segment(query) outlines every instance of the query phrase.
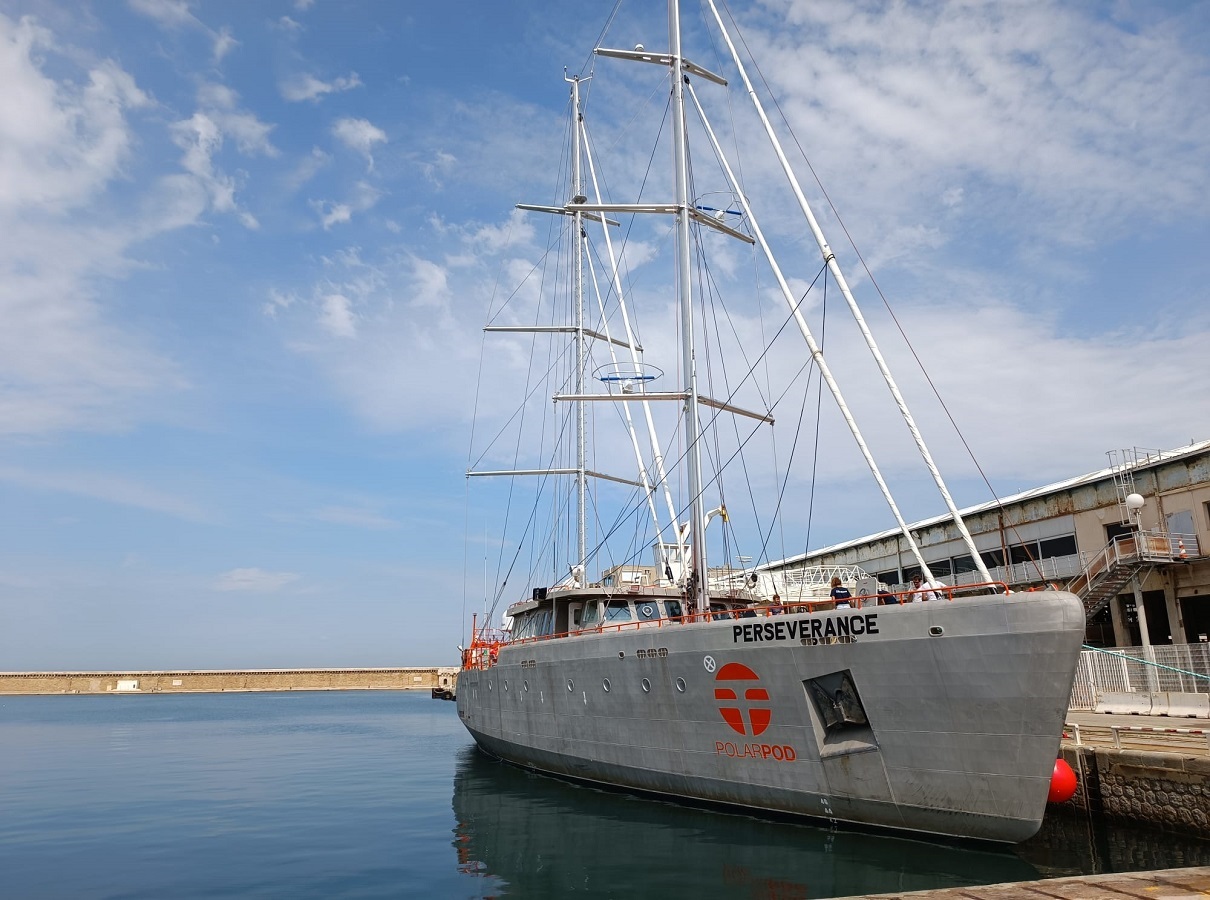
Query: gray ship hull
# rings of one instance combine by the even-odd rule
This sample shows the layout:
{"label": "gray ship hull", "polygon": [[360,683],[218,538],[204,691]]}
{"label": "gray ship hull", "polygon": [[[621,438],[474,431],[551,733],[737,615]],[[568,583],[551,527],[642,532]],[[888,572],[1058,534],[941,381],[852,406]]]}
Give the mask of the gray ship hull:
{"label": "gray ship hull", "polygon": [[667,620],[630,628],[503,645],[493,666],[463,669],[456,694],[460,718],[481,748],[495,756],[538,771],[668,796],[854,824],[1003,842],[1027,840],[1040,827],[1084,630],[1084,610],[1074,594],[1050,591],[906,605],[681,624]]}

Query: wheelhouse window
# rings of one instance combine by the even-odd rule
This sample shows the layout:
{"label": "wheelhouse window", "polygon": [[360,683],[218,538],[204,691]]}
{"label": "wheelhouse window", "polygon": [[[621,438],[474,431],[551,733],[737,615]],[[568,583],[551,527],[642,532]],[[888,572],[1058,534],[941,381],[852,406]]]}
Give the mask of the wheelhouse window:
{"label": "wheelhouse window", "polygon": [[599,604],[596,601],[586,602],[582,610],[580,621],[580,627],[591,627],[597,625],[600,620]]}
{"label": "wheelhouse window", "polygon": [[683,614],[681,603],[677,600],[666,600],[664,602],[665,612],[668,617],[681,617]]}
{"label": "wheelhouse window", "polygon": [[606,621],[611,623],[616,622],[629,621],[633,618],[628,600],[611,599],[608,603],[606,610]]}

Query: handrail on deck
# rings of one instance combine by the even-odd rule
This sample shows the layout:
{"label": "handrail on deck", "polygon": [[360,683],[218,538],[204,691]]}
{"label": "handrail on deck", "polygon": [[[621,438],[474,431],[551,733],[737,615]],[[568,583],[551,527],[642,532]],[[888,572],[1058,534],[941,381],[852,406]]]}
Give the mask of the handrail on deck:
{"label": "handrail on deck", "polygon": [[[776,605],[759,604],[722,610],[686,613],[680,616],[667,616],[654,619],[607,623],[567,632],[514,639],[508,633],[498,629],[474,628],[470,645],[462,653],[462,668],[467,669],[488,669],[495,665],[501,648],[570,637],[655,627],[659,628],[701,622],[712,622],[831,611],[848,608],[858,610],[880,606],[892,606],[924,601],[915,599],[915,595],[925,593],[921,588],[883,594],[853,596],[844,602],[832,599],[801,601]],[[955,596],[986,589],[998,594],[1012,594],[1006,584],[998,582],[953,587],[942,585],[928,590],[945,595],[947,601],[955,600]],[[886,602],[887,596],[897,598],[892,602]]]}

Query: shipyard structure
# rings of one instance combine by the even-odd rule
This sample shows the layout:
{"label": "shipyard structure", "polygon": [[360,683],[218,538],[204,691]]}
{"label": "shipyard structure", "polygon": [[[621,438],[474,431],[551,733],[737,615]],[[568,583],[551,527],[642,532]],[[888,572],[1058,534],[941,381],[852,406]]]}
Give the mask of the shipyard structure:
{"label": "shipyard structure", "polygon": [[[1210,440],[1167,451],[1133,449],[1110,452],[1107,468],[960,511],[991,576],[1018,592],[1056,584],[1077,594],[1084,602],[1087,618],[1086,643],[1099,648],[1201,644],[1210,640],[1210,546]],[[763,567],[783,596],[799,592],[802,582],[829,578],[833,572],[874,592],[880,584],[894,590],[907,590],[918,571],[900,531],[886,531],[792,557]],[[933,575],[954,586],[982,580],[949,514],[914,523],[910,528]]]}
{"label": "shipyard structure", "polygon": [[[992,578],[1018,592],[1054,586],[1070,590],[1084,601],[1087,620],[1086,645],[1104,648],[1202,644],[1210,652],[1210,528],[1210,440],[1171,450],[1123,449],[1109,453],[1109,465],[1103,469],[959,511]],[[833,576],[862,594],[911,591],[913,577],[921,573],[902,533],[895,529],[855,539],[749,569],[711,568],[710,583],[745,582],[767,597],[775,593],[785,602],[827,598]],[[954,587],[983,580],[951,516],[946,513],[908,526],[934,577]],[[605,585],[640,589],[661,577],[653,566],[621,565],[604,572]]]}

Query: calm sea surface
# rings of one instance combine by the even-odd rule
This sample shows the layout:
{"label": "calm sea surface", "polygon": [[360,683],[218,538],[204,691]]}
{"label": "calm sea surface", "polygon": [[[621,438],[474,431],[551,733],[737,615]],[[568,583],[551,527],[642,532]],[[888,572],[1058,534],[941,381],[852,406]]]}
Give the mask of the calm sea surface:
{"label": "calm sea surface", "polygon": [[1095,825],[1081,818],[1053,816],[1039,837],[1014,851],[995,852],[728,815],[589,789],[530,774],[487,760],[473,749],[452,705],[420,693],[332,692],[184,695],[0,697],[0,896],[7,898],[170,898],[255,897],[307,898],[660,897],[807,898],[973,884],[1081,873],[1210,864],[1210,844],[1143,831]]}

